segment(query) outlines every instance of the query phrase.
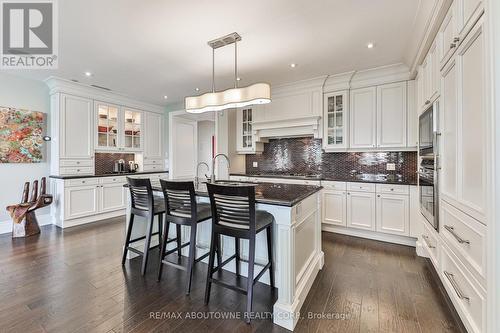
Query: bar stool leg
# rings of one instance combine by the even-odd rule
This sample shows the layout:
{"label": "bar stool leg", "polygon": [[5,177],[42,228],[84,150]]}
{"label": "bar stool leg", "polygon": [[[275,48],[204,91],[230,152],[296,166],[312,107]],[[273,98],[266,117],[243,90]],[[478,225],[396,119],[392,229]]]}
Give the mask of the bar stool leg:
{"label": "bar stool leg", "polygon": [[182,248],[181,249],[182,244],[181,233],[181,225],[176,224],[177,240],[177,252],[179,257],[181,256],[181,252]]}
{"label": "bar stool leg", "polygon": [[252,309],[253,294],[254,278],[254,274],[255,252],[255,235],[252,235],[249,241],[249,258],[248,265],[247,288],[247,306],[246,310],[247,314],[246,322],[250,324]]}
{"label": "bar stool leg", "polygon": [[236,275],[239,276],[240,276],[240,239],[236,237],[235,238],[235,252],[236,256],[235,260],[236,264]]}
{"label": "bar stool leg", "polygon": [[221,237],[223,237],[219,234],[217,234],[216,243],[217,247],[217,254],[218,268],[221,269],[223,268],[221,266],[222,262],[222,254]]}
{"label": "bar stool leg", "polygon": [[274,288],[275,286],[274,266],[273,261],[273,241],[272,243],[273,235],[273,228],[271,224],[270,226],[266,228],[267,239],[268,255],[268,259],[270,264],[269,268],[270,282],[271,287]]}
{"label": "bar stool leg", "polygon": [[163,214],[159,214],[158,217],[158,237],[159,245],[161,246],[162,237],[163,227]]}
{"label": "bar stool leg", "polygon": [[132,213],[130,216],[129,223],[126,236],[122,259],[122,265],[126,264],[125,263],[128,251],[128,248],[130,241],[132,230],[133,228],[134,216]]}
{"label": "bar stool leg", "polygon": [[213,231],[212,234],[210,247],[209,258],[208,266],[206,283],[205,298],[205,305],[207,305],[209,301],[210,295],[210,291],[212,282],[210,281],[212,277],[214,260],[215,259],[216,243],[216,235]]}
{"label": "bar stool leg", "polygon": [[149,252],[151,238],[153,225],[154,223],[154,215],[150,215],[147,227],[145,243],[144,248],[143,258],[141,271],[141,275],[145,275],[147,263]]}
{"label": "bar stool leg", "polygon": [[186,294],[187,296],[190,292],[191,285],[193,273],[193,268],[195,260],[196,254],[196,240],[197,226],[195,222],[191,227],[190,233],[190,237],[189,254],[187,272],[186,290]]}
{"label": "bar stool leg", "polygon": [[160,245],[160,256],[157,281],[158,280],[159,282],[161,279],[162,272],[163,268],[163,265],[162,260],[164,259],[166,250],[167,240],[168,242],[169,227],[170,223],[166,221],[165,220],[164,227],[164,228]]}

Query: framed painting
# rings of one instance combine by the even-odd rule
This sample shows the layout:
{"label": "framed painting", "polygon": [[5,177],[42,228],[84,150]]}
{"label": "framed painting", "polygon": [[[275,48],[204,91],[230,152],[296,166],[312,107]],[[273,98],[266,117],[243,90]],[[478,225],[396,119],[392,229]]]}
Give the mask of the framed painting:
{"label": "framed painting", "polygon": [[38,163],[43,161],[43,137],[45,114],[41,112],[20,109],[7,107],[0,107],[0,163]]}

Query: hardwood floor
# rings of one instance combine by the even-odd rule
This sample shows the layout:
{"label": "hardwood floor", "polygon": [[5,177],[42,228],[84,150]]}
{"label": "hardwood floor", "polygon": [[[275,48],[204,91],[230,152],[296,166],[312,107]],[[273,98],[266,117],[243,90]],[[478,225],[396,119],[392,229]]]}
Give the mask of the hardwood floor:
{"label": "hardwood floor", "polygon": [[[0,236],[0,332],[247,332],[287,332],[274,324],[270,318],[257,318],[248,325],[240,318],[219,318],[226,313],[244,312],[245,296],[213,284],[210,305],[203,305],[206,271],[206,264],[196,265],[191,296],[184,296],[184,272],[166,266],[161,283],[156,282],[157,263],[155,254],[151,254],[146,277],[140,276],[140,259],[133,259],[122,268],[120,258],[124,235],[124,219],[120,218],[101,223],[63,230],[51,226],[42,227],[42,234],[26,239],[11,239],[9,234]],[[416,256],[413,248],[327,233],[323,233],[325,264],[304,304],[301,318],[295,332],[457,332],[462,328],[454,319],[425,260]],[[269,287],[258,283],[255,288],[254,311],[261,313],[271,312],[277,293],[271,293]],[[200,318],[190,319],[196,314]]]}

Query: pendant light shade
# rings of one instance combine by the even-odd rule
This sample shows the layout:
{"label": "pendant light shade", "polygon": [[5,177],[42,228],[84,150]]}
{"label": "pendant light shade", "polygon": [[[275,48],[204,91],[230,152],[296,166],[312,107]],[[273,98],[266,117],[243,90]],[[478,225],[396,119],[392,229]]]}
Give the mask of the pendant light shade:
{"label": "pendant light shade", "polygon": [[225,109],[241,107],[258,104],[266,104],[271,102],[271,92],[270,85],[266,83],[257,83],[246,87],[238,88],[233,88],[218,92],[210,93],[206,93],[200,96],[188,97],[185,98],[185,103],[186,111],[192,113],[201,113],[209,111],[220,111]]}
{"label": "pendant light shade", "polygon": [[[226,109],[249,106],[259,104],[266,104],[271,102],[271,86],[267,83],[258,83],[245,87],[238,87],[237,83],[238,79],[237,72],[237,50],[236,43],[242,39],[236,32],[228,35],[208,42],[208,44],[212,49],[212,92],[207,93],[197,96],[185,97],[185,108],[188,113],[202,113],[212,111],[221,111]],[[234,88],[227,89],[219,92],[215,91],[215,59],[215,49],[231,44],[235,44],[235,53]]]}

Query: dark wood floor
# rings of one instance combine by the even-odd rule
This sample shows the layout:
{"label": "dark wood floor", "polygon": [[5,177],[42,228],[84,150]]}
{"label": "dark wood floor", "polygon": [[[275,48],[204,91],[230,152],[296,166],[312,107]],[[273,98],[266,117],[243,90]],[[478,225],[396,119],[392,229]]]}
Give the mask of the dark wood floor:
{"label": "dark wood floor", "polygon": [[[244,312],[245,296],[214,285],[210,304],[204,307],[203,300],[206,267],[203,263],[197,267],[190,297],[184,296],[184,272],[166,266],[161,283],[156,282],[156,257],[152,255],[146,278],[140,276],[140,262],[134,259],[124,267],[119,264],[124,234],[124,220],[120,218],[107,222],[68,229],[63,231],[52,226],[43,227],[41,235],[25,239],[12,240],[9,235],[0,235],[0,332],[250,332],[287,332],[265,318],[253,320],[249,326],[239,319],[221,319],[216,316],[229,312]],[[414,255],[414,248],[326,233],[322,235],[325,255],[325,266],[318,276],[303,308],[304,319],[299,321],[296,332],[455,332],[459,329],[437,286],[425,260]],[[255,290],[254,310],[258,312],[270,312],[276,296],[267,286],[258,284]],[[205,318],[191,319],[185,314],[198,311]],[[170,314],[170,318],[151,318],[178,312],[182,313],[180,318]],[[306,319],[310,314],[327,316],[322,318]]]}

